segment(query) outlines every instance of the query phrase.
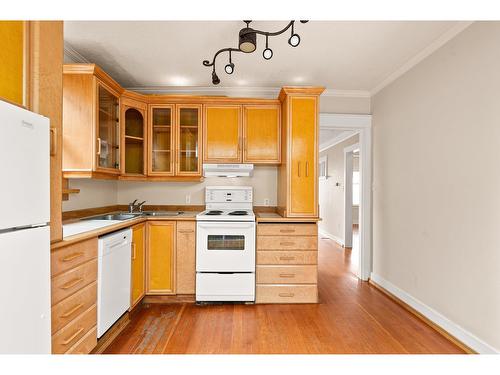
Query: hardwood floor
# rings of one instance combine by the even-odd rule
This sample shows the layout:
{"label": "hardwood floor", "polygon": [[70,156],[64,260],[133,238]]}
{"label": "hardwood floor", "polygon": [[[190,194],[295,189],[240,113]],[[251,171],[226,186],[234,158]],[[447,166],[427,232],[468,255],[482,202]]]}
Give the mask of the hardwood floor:
{"label": "hardwood floor", "polygon": [[123,331],[105,352],[126,354],[139,353],[274,353],[288,354],[331,353],[464,353],[461,349],[366,282],[359,281],[354,275],[355,266],[353,260],[357,255],[357,247],[346,251],[331,240],[319,239],[319,287],[320,303],[303,305],[221,305],[199,306],[191,304],[170,304],[160,305],[148,304],[132,318],[130,325]]}

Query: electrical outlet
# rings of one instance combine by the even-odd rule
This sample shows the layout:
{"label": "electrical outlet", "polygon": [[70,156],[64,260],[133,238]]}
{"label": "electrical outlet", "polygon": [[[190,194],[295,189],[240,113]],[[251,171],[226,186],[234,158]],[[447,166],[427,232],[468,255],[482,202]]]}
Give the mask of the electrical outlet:
{"label": "electrical outlet", "polygon": [[191,198],[190,194],[187,194],[185,197],[185,202],[186,204],[190,204],[191,202]]}
{"label": "electrical outlet", "polygon": [[270,201],[267,197],[265,200],[264,198],[264,204],[265,206],[269,206],[270,205]]}

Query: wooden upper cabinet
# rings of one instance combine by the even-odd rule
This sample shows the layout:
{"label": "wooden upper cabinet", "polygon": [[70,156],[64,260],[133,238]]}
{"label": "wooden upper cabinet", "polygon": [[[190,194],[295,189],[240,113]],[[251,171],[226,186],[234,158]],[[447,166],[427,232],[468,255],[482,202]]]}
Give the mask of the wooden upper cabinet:
{"label": "wooden upper cabinet", "polygon": [[94,177],[101,178],[116,178],[120,173],[120,128],[119,111],[120,96],[123,89],[103,71],[93,64],[70,64],[63,67],[63,177],[88,178]]}
{"label": "wooden upper cabinet", "polygon": [[281,142],[281,126],[280,105],[257,105],[253,106],[244,106],[243,111],[243,163],[279,164],[281,160],[281,152],[280,148]]}
{"label": "wooden upper cabinet", "polygon": [[175,294],[175,242],[176,234],[174,221],[152,221],[147,223],[147,290],[146,294]]}
{"label": "wooden upper cabinet", "polygon": [[119,161],[120,157],[119,142],[120,144],[119,113],[119,94],[112,91],[109,87],[98,81],[97,84],[97,126],[96,131],[97,137],[96,170],[100,170],[104,171],[111,170],[113,173],[119,171],[120,167]]}
{"label": "wooden upper cabinet", "polygon": [[148,173],[149,175],[174,176],[174,160],[175,156],[174,151],[174,123],[175,105],[151,105],[149,109],[149,132]]}
{"label": "wooden upper cabinet", "polygon": [[122,176],[145,176],[147,172],[147,124],[146,119],[147,105],[128,98],[122,98],[120,118],[121,120],[121,156],[120,163]]}
{"label": "wooden upper cabinet", "polygon": [[131,272],[131,310],[141,300],[145,293],[145,245],[146,237],[145,222],[132,227],[132,249]]}
{"label": "wooden upper cabinet", "polygon": [[201,155],[200,155],[202,139],[202,105],[176,105],[176,124],[175,128],[176,138],[176,149],[175,174],[178,176],[201,176]]}
{"label": "wooden upper cabinet", "polygon": [[239,105],[205,105],[205,113],[203,131],[203,161],[206,163],[238,163],[242,162],[241,148],[242,128],[242,107]]}

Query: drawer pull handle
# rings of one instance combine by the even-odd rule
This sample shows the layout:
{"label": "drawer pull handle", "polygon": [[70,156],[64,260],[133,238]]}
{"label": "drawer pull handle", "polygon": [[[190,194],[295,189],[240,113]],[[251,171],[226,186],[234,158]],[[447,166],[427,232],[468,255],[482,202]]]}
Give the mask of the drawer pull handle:
{"label": "drawer pull handle", "polygon": [[79,252],[67,256],[61,259],[62,262],[69,262],[80,257],[84,255],[84,253],[83,252]]}
{"label": "drawer pull handle", "polygon": [[62,343],[63,345],[67,345],[73,341],[76,337],[84,331],[84,329],[85,328],[81,327],[72,335],[64,341]]}
{"label": "drawer pull handle", "polygon": [[280,233],[294,233],[295,231],[295,229],[280,229]]}
{"label": "drawer pull handle", "polygon": [[283,246],[292,246],[296,243],[292,242],[281,242],[280,245]]}
{"label": "drawer pull handle", "polygon": [[279,293],[279,296],[282,297],[294,297],[294,293]]}
{"label": "drawer pull handle", "polygon": [[296,258],[293,256],[280,256],[280,258],[278,259],[287,261],[291,260],[293,260]]}
{"label": "drawer pull handle", "polygon": [[194,233],[194,230],[179,230],[179,233]]}
{"label": "drawer pull handle", "polygon": [[62,289],[66,290],[71,288],[80,283],[83,282],[84,279],[82,278],[77,278],[75,279],[74,279],[61,286],[61,290]]}
{"label": "drawer pull handle", "polygon": [[295,276],[295,274],[289,274],[283,273],[278,275],[280,276],[278,277],[285,278],[294,278]]}
{"label": "drawer pull handle", "polygon": [[78,304],[71,309],[59,317],[63,318],[66,318],[70,316],[77,311],[83,307],[83,304]]}

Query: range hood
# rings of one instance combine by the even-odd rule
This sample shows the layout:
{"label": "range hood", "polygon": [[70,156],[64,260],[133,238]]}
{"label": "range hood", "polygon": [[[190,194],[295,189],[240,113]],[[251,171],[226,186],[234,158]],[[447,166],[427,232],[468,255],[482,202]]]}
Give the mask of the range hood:
{"label": "range hood", "polygon": [[203,164],[203,177],[247,177],[252,176],[254,167],[253,164]]}

